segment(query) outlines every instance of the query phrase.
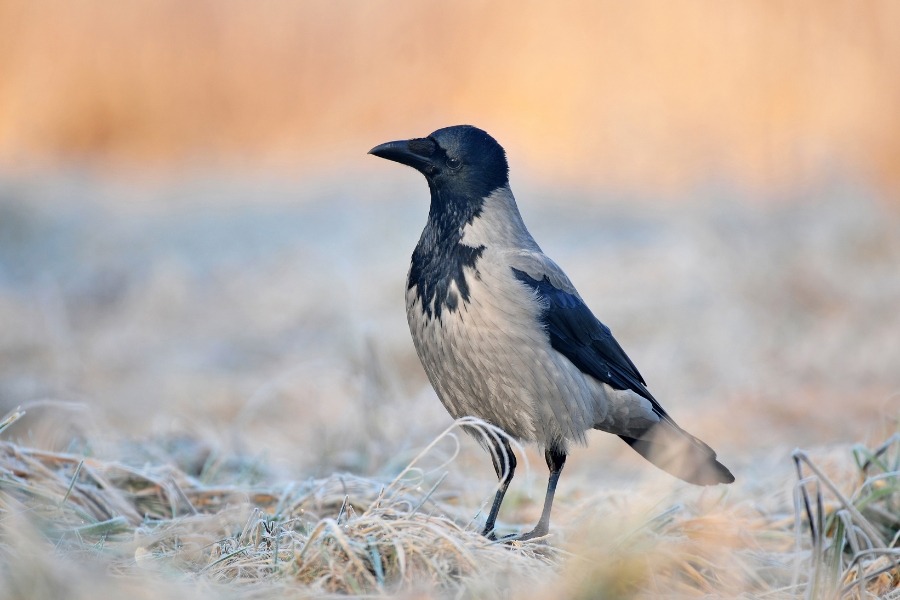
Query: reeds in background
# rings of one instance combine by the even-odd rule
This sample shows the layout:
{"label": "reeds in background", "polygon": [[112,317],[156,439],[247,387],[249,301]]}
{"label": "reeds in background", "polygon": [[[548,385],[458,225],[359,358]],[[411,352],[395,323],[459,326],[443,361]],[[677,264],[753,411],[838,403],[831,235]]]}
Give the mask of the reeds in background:
{"label": "reeds in background", "polygon": [[184,162],[276,167],[297,172],[362,161],[360,150],[386,139],[416,136],[455,122],[472,122],[496,134],[538,178],[667,192],[723,179],[766,189],[794,189],[838,173],[896,192],[900,180],[900,8],[894,1],[805,0],[791,3],[649,2],[576,1],[552,4],[484,1],[383,3],[330,0],[243,2],[148,0],[105,1],[3,0],[0,6],[0,161],[8,169],[24,163],[82,160],[183,168]]}

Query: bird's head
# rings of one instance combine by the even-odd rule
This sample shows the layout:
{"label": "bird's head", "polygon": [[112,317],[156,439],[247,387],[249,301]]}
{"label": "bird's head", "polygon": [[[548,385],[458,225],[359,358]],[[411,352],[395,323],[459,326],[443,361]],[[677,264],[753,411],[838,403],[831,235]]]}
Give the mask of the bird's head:
{"label": "bird's head", "polygon": [[491,136],[482,130],[467,124],[439,129],[424,138],[416,138],[385,143],[370,149],[370,154],[413,167],[425,176],[432,190],[437,191],[442,195],[446,192],[453,196],[477,199],[486,197],[498,188],[508,184],[508,166],[504,150]]}

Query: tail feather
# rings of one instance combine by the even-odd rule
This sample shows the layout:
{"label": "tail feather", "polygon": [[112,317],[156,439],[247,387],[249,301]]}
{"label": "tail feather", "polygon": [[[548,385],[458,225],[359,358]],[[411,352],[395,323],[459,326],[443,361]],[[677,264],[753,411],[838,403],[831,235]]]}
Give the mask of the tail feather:
{"label": "tail feather", "polygon": [[665,419],[636,438],[620,435],[620,437],[642,456],[657,467],[682,480],[697,485],[710,485],[733,482],[735,478],[729,469],[716,460],[716,452],[702,441],[686,432],[669,420]]}

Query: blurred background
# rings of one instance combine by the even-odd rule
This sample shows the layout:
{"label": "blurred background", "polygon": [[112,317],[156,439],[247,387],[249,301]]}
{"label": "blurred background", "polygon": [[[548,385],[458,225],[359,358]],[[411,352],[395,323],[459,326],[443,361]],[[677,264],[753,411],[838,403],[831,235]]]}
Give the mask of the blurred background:
{"label": "blurred background", "polygon": [[[394,469],[450,423],[417,364],[405,321],[403,293],[408,260],[427,215],[428,191],[419,174],[365,155],[378,142],[425,135],[442,126],[466,122],[487,129],[507,148],[520,209],[542,247],[564,267],[598,316],[610,325],[657,395],[682,424],[708,441],[743,481],[759,481],[796,446],[881,439],[897,427],[900,355],[900,3],[827,0],[790,2],[421,2],[154,0],[0,0],[0,413],[22,403],[30,415],[4,435],[30,444],[119,456],[123,443],[140,459],[161,444],[188,463],[233,455],[254,456],[280,476],[297,477],[347,469],[365,474]],[[597,435],[569,463],[586,477],[656,477],[612,437]],[[493,472],[478,447],[468,442],[472,466],[490,489]]]}

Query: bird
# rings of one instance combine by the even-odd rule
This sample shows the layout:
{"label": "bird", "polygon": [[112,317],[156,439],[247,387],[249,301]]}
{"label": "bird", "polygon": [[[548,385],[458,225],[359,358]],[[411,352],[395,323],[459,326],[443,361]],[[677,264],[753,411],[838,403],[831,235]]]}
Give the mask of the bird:
{"label": "bird", "polygon": [[499,483],[481,534],[492,540],[498,539],[495,530],[498,513],[517,466],[509,438],[541,448],[550,472],[541,516],[532,530],[499,538],[523,541],[546,537],[549,532],[550,516],[557,485],[572,443],[585,445],[587,431],[598,430],[619,436],[629,446],[653,464],[677,478],[701,486],[734,482],[734,477],[708,445],[681,428],[650,392],[644,379],[606,325],[596,318],[562,269],[542,251],[526,227],[510,187],[507,155],[502,146],[486,132],[469,124],[440,128],[426,137],[387,142],[370,149],[369,154],[414,168],[425,176],[431,194],[427,221],[412,255],[406,283],[407,320],[417,354],[440,401],[453,418],[476,417],[508,434],[478,438],[490,453]]}

